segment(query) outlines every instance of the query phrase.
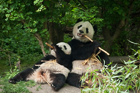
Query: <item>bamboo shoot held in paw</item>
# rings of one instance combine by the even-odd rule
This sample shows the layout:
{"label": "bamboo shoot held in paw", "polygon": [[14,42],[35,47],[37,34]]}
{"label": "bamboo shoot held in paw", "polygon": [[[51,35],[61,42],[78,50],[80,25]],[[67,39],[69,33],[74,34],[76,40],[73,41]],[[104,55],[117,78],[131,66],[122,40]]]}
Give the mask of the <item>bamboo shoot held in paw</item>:
{"label": "bamboo shoot held in paw", "polygon": [[46,45],[53,49],[54,49],[54,47],[47,43],[45,43]]}

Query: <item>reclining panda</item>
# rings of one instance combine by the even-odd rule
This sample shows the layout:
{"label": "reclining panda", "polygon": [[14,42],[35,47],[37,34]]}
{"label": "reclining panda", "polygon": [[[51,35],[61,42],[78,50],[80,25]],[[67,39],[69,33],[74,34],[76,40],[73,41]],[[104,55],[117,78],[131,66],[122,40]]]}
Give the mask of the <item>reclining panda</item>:
{"label": "reclining panda", "polygon": [[[67,78],[68,74],[70,71],[72,66],[71,61],[71,55],[70,57],[71,52],[71,48],[67,43],[61,42],[55,45],[53,45],[53,49],[51,51],[51,55],[47,55],[47,56],[43,58],[32,67],[34,68],[28,68],[23,71],[19,73],[15,76],[9,80],[9,82],[15,84],[16,82],[29,80],[33,80],[38,83],[47,83],[51,86],[53,90],[57,91],[64,86],[66,78]],[[40,61],[44,60],[43,61],[43,62]]]}
{"label": "reclining panda", "polygon": [[[97,27],[95,26],[93,27],[90,22],[86,21],[85,22],[80,20],[78,20],[73,29],[73,39],[69,42],[68,43],[71,47],[72,50],[71,53],[73,67],[67,78],[66,83],[68,83],[70,85],[80,88],[81,86],[81,82],[80,80],[83,74],[88,70],[86,70],[89,66],[90,68],[90,69],[89,73],[94,70],[97,69],[101,70],[103,64],[107,65],[108,63],[109,65],[110,61],[107,55],[103,52],[101,50],[100,54],[99,51],[98,47],[100,47],[100,44],[96,41],[91,42],[90,40],[85,37],[85,35],[89,37],[91,39],[93,39],[93,36],[96,31],[97,31]],[[97,58],[100,59],[100,62],[96,62],[98,63],[91,61],[93,60],[89,60],[87,64],[85,65],[82,64],[85,60],[90,58],[93,54],[96,54],[99,53]],[[97,63],[93,65],[92,63]]]}

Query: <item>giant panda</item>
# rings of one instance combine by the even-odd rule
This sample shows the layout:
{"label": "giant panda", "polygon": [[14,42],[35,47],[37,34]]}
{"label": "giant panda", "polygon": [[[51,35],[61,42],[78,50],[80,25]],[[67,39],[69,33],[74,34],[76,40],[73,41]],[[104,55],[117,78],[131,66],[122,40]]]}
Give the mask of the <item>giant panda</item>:
{"label": "giant panda", "polygon": [[[98,53],[99,51],[98,47],[100,47],[100,43],[96,41],[91,42],[90,40],[83,36],[86,35],[91,39],[93,39],[93,36],[96,31],[97,31],[97,27],[95,26],[93,27],[90,22],[86,21],[84,21],[78,20],[76,24],[74,25],[73,30],[73,39],[69,42],[68,42],[71,47],[72,50],[71,55],[72,57],[73,67],[67,78],[66,83],[68,83],[68,84],[79,88],[81,87],[81,83],[80,79],[83,74],[85,73],[86,69],[89,66],[91,69],[92,70],[98,69],[101,70],[102,66],[103,65],[105,64],[106,65],[110,63],[110,61],[107,55],[103,52],[102,51],[99,53],[97,58],[100,59],[100,62],[95,65],[97,65],[97,68],[95,68],[96,66],[94,65],[90,66],[89,64],[93,62],[90,59],[89,63],[88,65],[81,65],[83,61],[87,59],[93,55],[94,54]],[[80,69],[80,70],[78,69],[79,67]]]}
{"label": "giant panda", "polygon": [[[65,83],[65,81],[72,67],[71,62],[71,55],[70,57],[71,51],[71,46],[70,48],[69,44],[62,42],[59,43],[55,45],[53,45],[53,49],[51,51],[52,56],[56,59],[55,60],[49,59],[51,60],[44,60],[45,58],[42,60],[44,62],[38,61],[36,65],[32,66],[36,69],[30,68],[28,68],[23,71],[19,73],[8,81],[11,83],[15,83],[22,80],[24,81],[29,80],[33,80],[38,83],[47,83],[51,86],[53,90],[57,91],[61,88],[62,88]],[[41,64],[38,64],[40,62]],[[38,69],[37,67],[38,65]],[[50,58],[50,55],[49,56]],[[47,56],[46,57],[47,59]]]}

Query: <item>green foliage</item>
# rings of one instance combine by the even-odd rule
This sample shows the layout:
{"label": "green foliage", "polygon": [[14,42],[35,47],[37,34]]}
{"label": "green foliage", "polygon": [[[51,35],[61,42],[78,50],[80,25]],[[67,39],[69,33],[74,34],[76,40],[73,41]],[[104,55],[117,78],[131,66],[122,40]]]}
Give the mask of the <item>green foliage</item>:
{"label": "green foliage", "polygon": [[70,35],[66,34],[64,36],[64,42],[69,42],[72,38],[68,36]]}
{"label": "green foliage", "polygon": [[13,77],[18,73],[19,73],[19,70],[15,67],[16,68],[12,70],[11,68],[9,72],[5,72],[6,76],[4,77],[7,79],[9,79]]}
{"label": "green foliage", "polygon": [[[41,54],[40,47],[38,44],[38,41],[29,33],[25,33],[23,32],[25,31],[21,30],[16,32],[3,33],[1,33],[6,35],[4,37],[3,35],[0,39],[1,44],[0,55],[3,59],[7,59],[7,61],[9,61],[8,57],[10,57],[11,60],[11,64],[14,64],[15,60],[16,62],[18,58],[19,59],[18,57],[23,57],[29,54],[33,54],[33,55],[37,53],[40,54]],[[9,63],[10,62],[6,63],[9,64]]]}
{"label": "green foliage", "polygon": [[134,56],[138,59],[136,60],[140,60],[140,44],[138,43],[133,42],[129,40],[128,39],[129,42],[137,46],[136,51],[135,49],[131,49],[134,51]]}

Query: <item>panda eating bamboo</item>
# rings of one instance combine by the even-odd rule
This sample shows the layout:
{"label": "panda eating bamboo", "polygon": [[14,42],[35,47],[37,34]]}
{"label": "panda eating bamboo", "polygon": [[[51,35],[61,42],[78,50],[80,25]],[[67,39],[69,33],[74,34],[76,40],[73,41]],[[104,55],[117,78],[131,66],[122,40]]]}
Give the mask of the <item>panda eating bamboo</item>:
{"label": "panda eating bamboo", "polygon": [[86,21],[78,20],[76,24],[74,25],[73,32],[73,39],[69,42],[68,43],[71,47],[71,53],[72,67],[73,67],[67,78],[66,83],[68,83],[68,84],[76,87],[81,88],[81,78],[87,71],[88,66],[90,68],[89,73],[95,70],[96,69],[101,70],[104,64],[106,65],[110,63],[110,61],[108,57],[107,53],[104,53],[106,52],[99,50],[101,49],[100,46],[99,42],[95,41],[92,41],[94,34],[97,30],[97,28],[96,26],[92,26],[90,22]]}

